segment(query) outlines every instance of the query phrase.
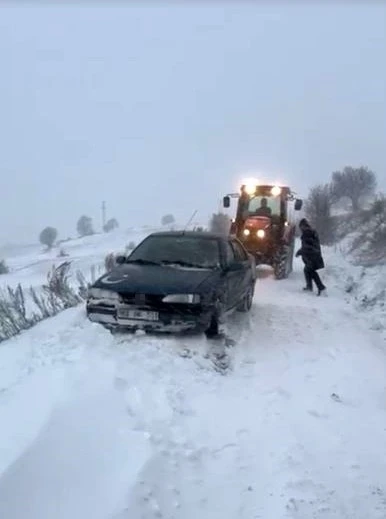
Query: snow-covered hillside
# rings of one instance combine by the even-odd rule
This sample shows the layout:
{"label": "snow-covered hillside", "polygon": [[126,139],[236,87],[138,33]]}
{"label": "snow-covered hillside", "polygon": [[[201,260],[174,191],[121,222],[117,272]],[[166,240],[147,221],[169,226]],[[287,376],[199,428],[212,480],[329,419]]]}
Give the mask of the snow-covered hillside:
{"label": "snow-covered hillside", "polygon": [[[72,262],[73,271],[79,270],[87,274],[92,267],[99,267],[103,265],[106,254],[113,251],[124,251],[126,246],[132,241],[136,244],[149,233],[143,229],[124,231],[119,230],[106,234],[97,234],[92,236],[70,240],[47,252],[42,245],[35,245],[7,250],[6,262],[11,272],[0,276],[0,286],[8,285],[13,287],[19,283],[24,287],[39,286],[46,281],[47,273],[51,270],[52,266],[68,260]],[[58,257],[61,248],[68,255],[64,257]]]}
{"label": "snow-covered hillside", "polygon": [[[204,337],[166,338],[113,336],[99,326],[86,321],[84,307],[73,308],[0,345],[0,517],[6,519],[198,519],[292,519],[384,519],[386,515],[386,403],[386,352],[383,332],[373,327],[372,312],[358,312],[345,288],[349,272],[344,258],[332,249],[325,251],[327,268],[322,274],[328,285],[328,297],[319,298],[302,292],[302,263],[296,259],[292,278],[275,282],[268,269],[261,269],[251,314],[234,316],[225,327],[226,339],[207,341]],[[103,240],[83,244],[73,256],[87,269],[96,259],[103,261],[106,249],[123,248],[119,237],[107,247]]]}

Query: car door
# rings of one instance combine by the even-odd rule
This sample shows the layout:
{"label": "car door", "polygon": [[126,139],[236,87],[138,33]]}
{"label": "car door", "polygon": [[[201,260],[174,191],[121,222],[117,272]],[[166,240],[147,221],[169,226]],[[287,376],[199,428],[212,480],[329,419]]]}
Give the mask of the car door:
{"label": "car door", "polygon": [[[235,307],[238,303],[239,299],[239,286],[240,272],[234,271],[228,271],[226,275],[226,295],[225,300],[226,310],[230,310]],[[227,240],[225,244],[225,260],[226,266],[230,266],[232,264],[236,261],[235,252],[230,240]]]}
{"label": "car door", "polygon": [[242,268],[236,272],[237,276],[237,298],[239,303],[243,299],[247,292],[250,287],[252,280],[252,273],[251,266],[248,254],[240,242],[234,237],[231,241],[231,245],[234,251],[235,256],[235,260],[241,264]]}

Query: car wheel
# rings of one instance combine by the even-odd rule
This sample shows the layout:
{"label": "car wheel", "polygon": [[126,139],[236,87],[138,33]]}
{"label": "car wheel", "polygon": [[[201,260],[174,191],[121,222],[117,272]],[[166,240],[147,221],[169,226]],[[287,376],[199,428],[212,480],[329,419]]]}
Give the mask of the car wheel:
{"label": "car wheel", "polygon": [[219,325],[218,318],[214,315],[213,315],[210,322],[209,326],[204,332],[207,338],[211,338],[216,337],[219,333]]}
{"label": "car wheel", "polygon": [[252,306],[254,293],[254,285],[252,285],[248,290],[247,294],[246,295],[240,304],[236,309],[240,312],[249,312]]}

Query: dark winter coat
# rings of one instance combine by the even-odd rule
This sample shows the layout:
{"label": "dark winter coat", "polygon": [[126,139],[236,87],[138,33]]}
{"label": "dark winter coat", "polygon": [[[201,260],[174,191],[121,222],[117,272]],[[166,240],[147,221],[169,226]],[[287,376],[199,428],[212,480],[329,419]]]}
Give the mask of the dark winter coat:
{"label": "dark winter coat", "polygon": [[301,255],[305,266],[313,270],[318,270],[324,268],[325,266],[321,251],[320,241],[318,235],[316,231],[310,227],[308,227],[303,230],[301,237],[301,241],[302,245],[296,255],[297,256]]}

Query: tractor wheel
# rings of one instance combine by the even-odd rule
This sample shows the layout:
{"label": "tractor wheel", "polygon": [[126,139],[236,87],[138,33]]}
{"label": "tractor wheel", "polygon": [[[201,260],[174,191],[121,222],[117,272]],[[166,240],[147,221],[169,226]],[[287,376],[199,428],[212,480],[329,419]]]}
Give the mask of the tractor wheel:
{"label": "tractor wheel", "polygon": [[288,257],[288,274],[291,274],[293,271],[293,264],[294,254],[295,244],[294,239],[289,246]]}
{"label": "tractor wheel", "polygon": [[282,249],[273,265],[275,279],[279,280],[286,279],[289,275],[291,271],[291,246],[284,246]]}

